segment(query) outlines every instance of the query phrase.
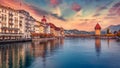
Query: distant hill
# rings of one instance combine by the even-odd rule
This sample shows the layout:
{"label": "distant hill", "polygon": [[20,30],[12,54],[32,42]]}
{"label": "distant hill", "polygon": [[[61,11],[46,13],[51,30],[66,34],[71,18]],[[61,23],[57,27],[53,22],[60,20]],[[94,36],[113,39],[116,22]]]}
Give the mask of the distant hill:
{"label": "distant hill", "polygon": [[104,29],[103,30],[103,31],[107,31],[108,28],[109,28],[111,32],[117,31],[120,30],[120,24],[118,25],[110,25],[110,26]]}
{"label": "distant hill", "polygon": [[[95,31],[87,32],[89,31],[82,31],[75,29],[71,30],[64,30],[65,34],[95,34]],[[101,31],[101,34],[105,34],[105,31]]]}
{"label": "distant hill", "polygon": [[78,29],[75,29],[71,30],[65,30],[65,34],[91,34],[91,32],[84,31],[76,30]]}
{"label": "distant hill", "polygon": [[[90,32],[86,31],[82,31],[75,29],[71,30],[65,30],[65,34],[95,34],[95,32],[93,31]],[[111,25],[101,31],[101,34],[106,34],[107,28],[108,30],[108,27],[113,34],[115,30],[116,31],[120,30],[120,24],[118,25]]]}

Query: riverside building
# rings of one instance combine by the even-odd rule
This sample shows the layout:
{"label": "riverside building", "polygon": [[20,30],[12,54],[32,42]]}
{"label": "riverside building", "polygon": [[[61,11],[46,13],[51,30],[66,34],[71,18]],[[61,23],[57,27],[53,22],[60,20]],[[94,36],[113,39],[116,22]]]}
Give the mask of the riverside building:
{"label": "riverside building", "polygon": [[21,10],[16,10],[9,7],[5,7],[0,5],[0,39],[2,40],[17,39],[30,39],[31,38],[31,34],[30,33],[34,31],[33,26],[35,19],[31,16],[30,15],[27,11]]}

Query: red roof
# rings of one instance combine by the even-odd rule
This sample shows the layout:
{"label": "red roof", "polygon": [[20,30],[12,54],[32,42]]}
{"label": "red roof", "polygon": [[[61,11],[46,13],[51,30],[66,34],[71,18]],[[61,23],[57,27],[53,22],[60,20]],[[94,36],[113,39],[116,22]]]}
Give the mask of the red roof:
{"label": "red roof", "polygon": [[58,31],[63,30],[63,28],[57,27],[53,24],[51,23],[49,23],[50,27],[53,28]]}
{"label": "red roof", "polygon": [[51,28],[55,28],[56,26],[54,24],[50,23],[49,24]]}
{"label": "red roof", "polygon": [[47,21],[44,15],[42,20],[41,18],[41,22],[47,22]]}
{"label": "red roof", "polygon": [[95,27],[95,31],[97,29],[101,30],[101,27],[98,22]]}
{"label": "red roof", "polygon": [[60,31],[60,28],[58,27],[56,27],[55,30]]}

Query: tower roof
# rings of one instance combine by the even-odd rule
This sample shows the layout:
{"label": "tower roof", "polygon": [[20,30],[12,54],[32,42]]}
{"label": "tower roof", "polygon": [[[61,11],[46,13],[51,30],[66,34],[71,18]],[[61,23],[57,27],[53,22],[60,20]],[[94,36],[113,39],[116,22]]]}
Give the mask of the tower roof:
{"label": "tower roof", "polygon": [[95,31],[97,29],[101,30],[101,27],[98,22],[95,27]]}
{"label": "tower roof", "polygon": [[43,18],[42,17],[41,22],[47,22],[46,18],[45,17],[44,15]]}

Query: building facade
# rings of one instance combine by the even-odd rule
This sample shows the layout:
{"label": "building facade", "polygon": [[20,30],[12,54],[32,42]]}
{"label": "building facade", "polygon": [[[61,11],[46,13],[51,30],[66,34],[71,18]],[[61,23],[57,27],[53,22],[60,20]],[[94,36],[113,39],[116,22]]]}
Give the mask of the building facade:
{"label": "building facade", "polygon": [[0,5],[0,39],[17,39],[22,37],[22,32],[20,32],[21,24],[20,26],[21,23],[19,21],[20,17],[19,19],[19,12],[14,10],[15,9],[8,8],[10,7],[5,7]]}
{"label": "building facade", "polygon": [[9,39],[7,40],[12,39],[20,39],[27,38],[25,39],[31,38],[31,32],[33,32],[34,31],[33,26],[35,20],[32,16],[31,17],[29,13],[23,10],[17,10],[7,7],[1,6],[0,4],[0,39],[3,40],[4,39],[5,40]]}
{"label": "building facade", "polygon": [[51,34],[52,34],[56,37],[64,37],[64,29],[61,27],[56,27],[54,24],[50,23],[49,22],[50,28],[50,30]]}
{"label": "building facade", "polygon": [[48,22],[47,24],[47,20],[44,15],[42,19],[41,20],[42,25],[43,23],[44,29],[44,33],[46,34],[50,34],[50,26]]}
{"label": "building facade", "polygon": [[21,29],[24,35],[22,37],[27,39],[31,38],[31,33],[34,32],[34,26],[35,20],[32,16],[31,17],[29,13],[23,10],[19,10],[19,15],[21,20],[19,21],[22,22],[23,26],[22,29]]}
{"label": "building facade", "polygon": [[[35,20],[29,13],[30,12],[28,12],[24,10],[16,10],[9,7],[7,7],[0,5],[0,40],[10,40],[14,39],[12,40],[21,39],[30,39],[32,38],[31,34],[32,36],[32,33],[38,33],[38,35],[42,34],[44,36],[48,35],[47,36],[53,35],[56,36],[63,36],[64,34],[64,29],[59,27],[57,27],[53,24],[52,23],[48,23],[46,18],[44,15],[43,18],[42,17],[41,22]],[[45,34],[47,35],[44,35]]]}
{"label": "building facade", "polygon": [[34,24],[34,32],[36,33],[40,33],[40,22],[38,21],[37,20]]}
{"label": "building facade", "polygon": [[44,32],[44,28],[45,28],[43,23],[42,23],[38,21],[37,20],[34,24],[34,30],[35,28],[34,32],[35,31],[34,33],[39,33],[43,34]]}

